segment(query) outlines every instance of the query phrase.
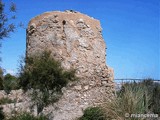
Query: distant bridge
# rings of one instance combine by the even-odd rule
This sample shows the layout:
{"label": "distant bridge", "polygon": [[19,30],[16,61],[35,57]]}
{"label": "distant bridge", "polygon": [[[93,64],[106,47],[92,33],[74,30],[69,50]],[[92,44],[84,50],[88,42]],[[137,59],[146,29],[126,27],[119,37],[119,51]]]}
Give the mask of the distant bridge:
{"label": "distant bridge", "polygon": [[151,78],[145,79],[141,79],[127,78],[124,78],[120,79],[114,79],[116,86],[116,90],[119,90],[124,83],[128,83],[137,82],[135,83],[141,82],[145,80],[152,80],[154,82],[160,83],[160,80],[150,79]]}

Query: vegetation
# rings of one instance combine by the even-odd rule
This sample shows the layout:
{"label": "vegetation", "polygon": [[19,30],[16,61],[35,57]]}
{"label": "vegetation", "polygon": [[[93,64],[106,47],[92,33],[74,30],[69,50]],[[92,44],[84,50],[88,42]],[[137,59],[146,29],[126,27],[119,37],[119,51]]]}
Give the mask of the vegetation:
{"label": "vegetation", "polygon": [[[156,82],[153,82],[153,79],[152,79],[148,78],[150,79],[145,79],[141,82],[136,83],[136,82],[131,83],[127,83],[123,86],[132,86],[133,88],[140,87],[144,89],[145,87],[145,91],[150,98],[148,107],[148,111],[152,112],[156,114],[159,114],[160,116],[160,83]],[[122,86],[121,92],[123,91],[123,87]]]}
{"label": "vegetation", "polygon": [[[125,114],[128,113],[130,114],[135,113],[144,114],[148,112],[148,106],[150,105],[149,100],[150,102],[150,95],[149,97],[147,91],[146,87],[142,86],[138,86],[134,84],[125,84],[120,91],[117,95],[117,96],[114,101],[108,102],[104,105],[106,107],[102,108],[105,110],[107,117],[107,119],[113,119],[124,120],[125,118]],[[132,118],[132,120],[136,120],[138,118]],[[130,120],[129,117],[128,120]]]}
{"label": "vegetation", "polygon": [[0,105],[12,103],[16,102],[15,101],[8,98],[1,98],[0,101]]}
{"label": "vegetation", "polygon": [[[88,108],[84,111],[84,115],[78,120],[98,120],[100,119],[96,117],[98,113],[98,116],[103,116],[100,120],[113,120],[111,119],[118,120],[122,120],[126,119],[126,113],[131,114],[137,113],[140,114],[152,113],[156,114],[160,114],[160,84],[155,82],[154,83],[152,79],[145,79],[144,81],[136,83],[137,82],[129,83],[125,83],[119,91],[118,91],[116,96],[115,99],[109,102],[103,103],[101,107],[95,108]],[[141,120],[145,118],[132,118],[128,116],[127,119],[128,120]]]}
{"label": "vegetation", "polygon": [[77,78],[75,75],[75,70],[67,70],[67,71],[62,68],[61,63],[57,61],[52,57],[51,56],[51,52],[44,51],[43,53],[35,56],[32,56],[26,59],[25,63],[27,64],[23,65],[25,66],[21,65],[20,74],[20,85],[25,91],[29,90],[33,91],[31,92],[32,94],[31,95],[33,102],[37,105],[38,109],[38,113],[40,113],[43,109],[44,107],[57,101],[61,97],[62,93],[61,89],[66,86],[69,81],[73,81],[77,79]]}
{"label": "vegetation", "polygon": [[103,111],[100,107],[89,107],[91,108],[87,108],[84,112],[84,115],[77,120],[105,120],[105,115]]}
{"label": "vegetation", "polygon": [[0,68],[0,90],[5,90],[6,93],[9,94],[11,90],[16,90],[20,88],[19,85],[19,81],[17,77],[10,74],[6,74],[4,77],[2,68]]}
{"label": "vegetation", "polygon": [[12,31],[13,33],[15,29],[15,26],[11,21],[15,19],[16,18],[15,14],[16,10],[16,5],[13,3],[11,3],[11,5],[9,9],[10,13],[11,14],[6,14],[4,10],[6,9],[4,9],[5,5],[2,1],[3,0],[0,0],[0,40],[1,40],[6,37],[9,37],[9,35]]}
{"label": "vegetation", "polygon": [[0,70],[0,90],[3,90],[3,71],[1,67]]}
{"label": "vegetation", "polygon": [[19,84],[18,86],[19,82],[18,84],[18,79],[14,76],[10,74],[6,74],[4,77],[3,84],[3,88],[8,95],[12,89],[13,90],[19,89]]}
{"label": "vegetation", "polygon": [[[0,40],[4,39],[2,38],[9,37],[9,35],[10,33],[15,31],[15,25],[16,24],[12,23],[12,19],[13,21],[16,17],[15,15],[16,9],[16,5],[13,3],[11,3],[9,10],[9,12],[7,13],[5,12],[6,8],[5,10],[5,5],[3,1],[1,0],[0,1]],[[3,88],[3,71],[1,67],[0,68],[0,90],[4,89]],[[1,41],[0,42],[0,48],[1,46]],[[1,57],[0,60],[1,62]]]}
{"label": "vegetation", "polygon": [[160,116],[160,83],[155,82],[154,83],[152,79],[146,79],[138,84],[145,86],[146,86],[148,93],[148,95],[152,96],[151,97],[150,102],[151,103],[149,107],[150,111],[151,111],[156,114],[159,114]]}
{"label": "vegetation", "polygon": [[37,117],[36,117],[29,113],[23,113],[16,115],[12,117],[9,119],[7,120],[47,120],[49,119],[45,116],[41,115]]}
{"label": "vegetation", "polygon": [[3,108],[1,106],[0,109],[0,120],[4,120],[5,116],[3,112]]}

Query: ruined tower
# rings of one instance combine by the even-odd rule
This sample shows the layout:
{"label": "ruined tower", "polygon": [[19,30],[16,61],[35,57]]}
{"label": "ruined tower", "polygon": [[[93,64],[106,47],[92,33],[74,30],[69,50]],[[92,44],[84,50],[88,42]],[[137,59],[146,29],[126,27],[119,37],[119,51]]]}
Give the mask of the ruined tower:
{"label": "ruined tower", "polygon": [[[51,12],[47,12],[33,18],[29,23],[27,30],[27,41],[26,56],[30,56],[43,51],[44,50],[50,50],[53,57],[61,62],[63,67],[67,69],[73,68],[77,70],[77,76],[81,79],[75,84],[71,84],[67,87],[63,89],[64,95],[55,105],[54,107],[50,107],[46,108],[44,112],[54,111],[54,120],[70,120],[78,116],[82,115],[82,110],[86,108],[100,103],[107,99],[110,99],[113,95],[114,89],[113,74],[113,70],[106,65],[106,45],[103,39],[102,34],[102,30],[99,21],[86,15],[70,10],[72,11],[58,12],[60,11]],[[55,110],[55,106],[59,109]]]}

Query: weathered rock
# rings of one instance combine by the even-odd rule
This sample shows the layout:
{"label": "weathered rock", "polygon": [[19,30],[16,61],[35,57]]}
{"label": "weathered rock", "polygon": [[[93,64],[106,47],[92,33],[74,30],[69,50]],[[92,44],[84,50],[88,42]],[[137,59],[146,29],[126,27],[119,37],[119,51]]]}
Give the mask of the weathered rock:
{"label": "weathered rock", "polygon": [[18,90],[13,90],[8,94],[4,92],[6,91],[2,90],[0,92],[0,99],[8,98],[8,99],[13,101],[10,103],[2,104],[0,106],[1,107],[3,108],[3,112],[5,113],[6,117],[10,117],[11,116],[15,113],[26,112],[32,112],[31,105],[32,107],[32,103],[30,102],[30,98],[28,94],[29,93],[22,93],[24,92],[20,89]]}
{"label": "weathered rock", "polygon": [[48,12],[40,15],[32,19],[29,23],[27,31],[27,43],[26,56],[28,57],[35,54],[39,53],[45,50],[50,50],[53,57],[58,60],[61,61],[62,65],[65,69],[75,68],[77,71],[77,75],[81,79],[71,88],[69,84],[63,91],[64,95],[53,107],[51,106],[45,108],[43,112],[47,114],[52,111],[54,116],[53,120],[70,120],[82,115],[82,110],[90,106],[96,105],[102,102],[107,99],[111,99],[114,93],[113,70],[106,66],[106,46],[101,34],[102,30],[101,26],[99,21],[81,13],[72,11],[61,12],[55,11],[57,12]]}

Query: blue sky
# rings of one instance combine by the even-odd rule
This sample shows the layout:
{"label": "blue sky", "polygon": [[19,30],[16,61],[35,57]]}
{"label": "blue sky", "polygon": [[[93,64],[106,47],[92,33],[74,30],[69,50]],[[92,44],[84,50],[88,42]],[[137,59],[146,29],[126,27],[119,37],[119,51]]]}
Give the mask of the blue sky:
{"label": "blue sky", "polygon": [[[14,23],[23,22],[26,27],[30,19],[44,12],[49,11],[63,11],[68,9],[72,9],[88,15],[97,19],[100,20],[103,31],[103,36],[105,41],[107,45],[107,65],[113,68],[115,73],[115,78],[145,78],[150,77],[156,79],[160,79],[160,41],[159,37],[160,31],[159,19],[160,13],[160,5],[159,0],[94,0],[90,1],[78,0],[19,0],[2,0],[6,3],[6,7],[12,2],[16,3],[17,7],[17,19]],[[18,28],[15,33],[11,34],[9,38],[5,38],[2,43],[1,53],[2,59],[1,65],[7,72],[14,73],[16,72],[19,64],[20,56],[25,55],[26,43],[26,30],[24,29]]]}

